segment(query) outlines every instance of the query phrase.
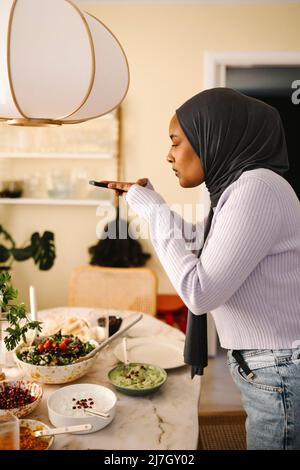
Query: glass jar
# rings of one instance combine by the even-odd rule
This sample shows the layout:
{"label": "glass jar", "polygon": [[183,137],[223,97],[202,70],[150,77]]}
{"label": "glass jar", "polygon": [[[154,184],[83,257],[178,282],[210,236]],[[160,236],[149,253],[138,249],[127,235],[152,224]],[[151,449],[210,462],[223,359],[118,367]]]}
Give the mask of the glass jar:
{"label": "glass jar", "polygon": [[0,450],[20,450],[20,440],[19,421],[17,417],[10,413],[5,411],[0,411]]}

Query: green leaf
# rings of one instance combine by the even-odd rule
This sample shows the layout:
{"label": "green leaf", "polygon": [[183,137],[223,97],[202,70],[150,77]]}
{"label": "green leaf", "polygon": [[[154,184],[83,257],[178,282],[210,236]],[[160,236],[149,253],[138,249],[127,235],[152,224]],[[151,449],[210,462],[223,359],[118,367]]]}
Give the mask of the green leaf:
{"label": "green leaf", "polygon": [[18,290],[11,285],[11,275],[6,272],[0,272],[0,306],[3,312],[5,312],[7,320],[10,324],[6,330],[7,335],[5,336],[4,341],[7,349],[10,350],[14,349],[22,339],[26,341],[26,333],[29,329],[40,331],[42,330],[42,323],[37,321],[32,321],[28,319],[26,305],[22,303],[17,304],[11,303],[11,300],[18,298]]}
{"label": "green leaf", "polygon": [[28,323],[28,329],[34,329],[38,331],[39,332],[43,331],[42,330],[42,322],[36,321],[32,321]]}
{"label": "green leaf", "polygon": [[20,341],[22,339],[25,343],[26,341],[26,336],[25,336],[28,330],[33,329],[31,330],[36,330],[41,333],[42,327],[42,323],[37,321],[32,322],[28,321],[22,327],[18,324],[14,324],[13,326],[8,327],[4,332],[8,333],[4,339],[5,344],[8,350],[11,350],[15,348]]}
{"label": "green leaf", "polygon": [[40,270],[49,270],[53,266],[56,255],[55,251],[54,236],[53,232],[45,231],[42,236],[42,237],[36,232],[32,235],[31,239],[31,243],[34,261],[38,266]]}
{"label": "green leaf", "polygon": [[15,242],[9,233],[4,229],[2,225],[0,225],[0,235],[3,234],[4,239],[10,242],[11,243],[11,247],[15,247]]}
{"label": "green leaf", "polygon": [[12,300],[17,298],[18,294],[18,290],[11,286],[7,288],[6,287],[5,291],[1,291],[3,292],[3,303],[6,305]]}
{"label": "green leaf", "polygon": [[10,252],[4,245],[0,245],[0,262],[5,262],[9,259],[11,255],[10,256]]}
{"label": "green leaf", "polygon": [[32,245],[29,245],[29,246],[22,248],[15,248],[11,249],[11,253],[15,260],[18,261],[25,261],[29,259],[33,256],[33,252]]}
{"label": "green leaf", "polygon": [[0,224],[0,236],[10,243],[10,247],[4,246],[7,244],[0,244],[0,263],[3,263],[10,259],[18,261],[24,261],[33,258],[34,262],[40,270],[48,270],[53,266],[56,256],[53,232],[45,231],[41,236],[38,232],[34,232],[31,237],[31,244],[22,248],[17,248],[13,239],[9,233]]}

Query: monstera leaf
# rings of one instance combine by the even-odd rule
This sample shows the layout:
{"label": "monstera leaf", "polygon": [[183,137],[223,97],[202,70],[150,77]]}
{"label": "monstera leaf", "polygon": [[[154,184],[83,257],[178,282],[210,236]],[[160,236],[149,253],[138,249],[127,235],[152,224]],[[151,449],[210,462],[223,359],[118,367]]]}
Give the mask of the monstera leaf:
{"label": "monstera leaf", "polygon": [[32,247],[31,245],[28,246],[24,248],[15,248],[11,249],[11,253],[16,261],[25,261],[29,259],[33,256],[33,252]]}
{"label": "monstera leaf", "polygon": [[16,243],[10,234],[6,231],[2,225],[0,225],[0,235],[2,239],[0,246],[0,263],[6,263],[0,265],[0,273],[6,270],[10,270],[12,266],[12,261],[25,261],[33,257],[34,262],[40,270],[48,270],[53,266],[56,255],[55,253],[54,236],[53,232],[46,231],[41,235],[37,232],[33,233],[30,242],[27,246],[20,248],[16,247]]}
{"label": "monstera leaf", "polygon": [[9,250],[3,245],[0,245],[0,263],[5,262],[9,259],[11,255]]}
{"label": "monstera leaf", "polygon": [[10,234],[6,231],[2,225],[0,225],[0,234],[1,238],[3,238],[6,243],[6,246],[3,244],[0,245],[0,263],[5,263],[10,260],[11,256],[11,249],[15,248],[15,243]]}
{"label": "monstera leaf", "polygon": [[54,241],[54,234],[49,231],[45,231],[41,237],[37,231],[31,237],[31,242],[32,256],[34,260],[35,264],[37,264],[40,270],[49,270],[53,265],[55,257],[56,257]]}

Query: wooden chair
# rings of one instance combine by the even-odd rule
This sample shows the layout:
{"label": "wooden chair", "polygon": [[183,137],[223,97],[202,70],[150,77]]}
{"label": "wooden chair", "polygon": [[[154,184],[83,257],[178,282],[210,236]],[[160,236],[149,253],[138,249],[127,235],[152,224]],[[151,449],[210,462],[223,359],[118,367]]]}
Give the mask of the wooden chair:
{"label": "wooden chair", "polygon": [[120,309],[140,311],[148,314],[154,316],[156,315],[157,289],[157,277],[153,271],[147,268],[140,267],[134,268],[119,268],[85,265],[74,268],[71,274],[69,289],[69,306],[92,307]]}

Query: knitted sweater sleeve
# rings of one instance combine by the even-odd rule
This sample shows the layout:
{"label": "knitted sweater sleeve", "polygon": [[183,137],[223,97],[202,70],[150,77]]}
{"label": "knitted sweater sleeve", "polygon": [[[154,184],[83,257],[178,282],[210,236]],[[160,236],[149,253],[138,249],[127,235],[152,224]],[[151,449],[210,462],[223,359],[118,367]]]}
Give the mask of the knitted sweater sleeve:
{"label": "knitted sweater sleeve", "polygon": [[234,182],[227,191],[227,197],[218,211],[214,215],[211,229],[200,258],[187,249],[185,240],[176,235],[176,225],[174,215],[162,197],[152,189],[143,187],[136,184],[132,186],[125,197],[131,209],[148,222],[151,241],[159,259],[175,289],[190,310],[195,314],[199,315],[215,309],[226,302],[241,286],[246,279],[269,252],[273,245],[280,229],[276,197],[270,186],[260,179],[254,177]]}
{"label": "knitted sweater sleeve", "polygon": [[[170,216],[174,222],[177,232],[186,242],[186,246],[192,253],[197,254],[199,250],[203,245],[204,231],[206,217],[196,223],[189,222],[184,219],[179,213],[174,210],[170,210]],[[148,180],[146,188],[151,189],[155,191],[152,183]],[[157,197],[162,197],[156,193]],[[140,214],[142,217],[144,215]]]}

